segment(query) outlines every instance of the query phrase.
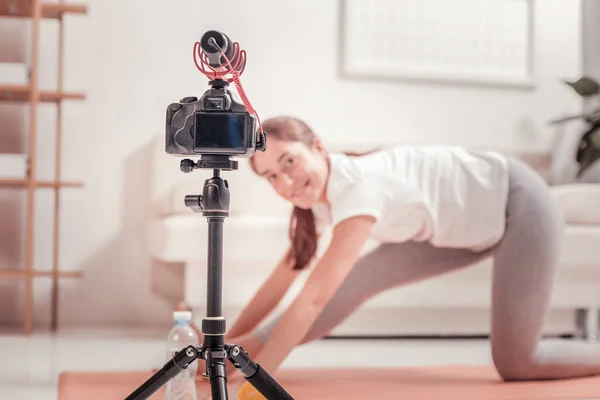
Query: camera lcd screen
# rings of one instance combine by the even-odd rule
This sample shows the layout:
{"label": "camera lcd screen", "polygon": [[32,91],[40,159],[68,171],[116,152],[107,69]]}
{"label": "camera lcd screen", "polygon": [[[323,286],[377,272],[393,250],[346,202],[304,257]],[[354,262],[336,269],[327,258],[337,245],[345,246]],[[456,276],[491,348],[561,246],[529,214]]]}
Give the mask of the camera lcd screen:
{"label": "camera lcd screen", "polygon": [[245,136],[246,114],[242,113],[208,113],[198,112],[195,116],[195,134],[194,143],[196,148],[201,149],[211,148],[214,149],[234,149],[244,153],[246,147]]}

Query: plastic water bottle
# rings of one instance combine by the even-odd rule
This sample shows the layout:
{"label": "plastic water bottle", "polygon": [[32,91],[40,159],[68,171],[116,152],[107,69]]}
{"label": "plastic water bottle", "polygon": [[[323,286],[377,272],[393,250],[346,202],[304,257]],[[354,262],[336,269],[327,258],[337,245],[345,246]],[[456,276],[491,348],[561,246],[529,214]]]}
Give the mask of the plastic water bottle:
{"label": "plastic water bottle", "polygon": [[[194,345],[198,343],[198,337],[196,333],[190,325],[192,314],[188,311],[173,311],[174,326],[169,333],[167,340],[167,361],[174,357],[176,352],[180,351],[189,345]],[[166,384],[166,400],[197,400],[197,396],[195,382],[195,378],[198,367],[198,359],[183,370]]]}

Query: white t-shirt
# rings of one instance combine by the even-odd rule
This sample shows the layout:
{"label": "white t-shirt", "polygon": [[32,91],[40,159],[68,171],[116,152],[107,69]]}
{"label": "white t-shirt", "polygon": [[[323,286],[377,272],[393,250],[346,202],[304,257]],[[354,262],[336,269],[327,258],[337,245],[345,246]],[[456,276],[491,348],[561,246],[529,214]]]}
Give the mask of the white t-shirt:
{"label": "white t-shirt", "polygon": [[313,209],[318,232],[356,215],[369,215],[377,218],[371,237],[379,242],[427,241],[438,247],[464,248],[480,251],[492,246],[500,240],[505,230],[506,204],[508,189],[508,174],[506,160],[502,155],[492,152],[473,153],[458,147],[418,146],[397,146],[364,156],[352,157],[337,153],[329,153],[330,173],[326,191],[329,205],[317,204]]}

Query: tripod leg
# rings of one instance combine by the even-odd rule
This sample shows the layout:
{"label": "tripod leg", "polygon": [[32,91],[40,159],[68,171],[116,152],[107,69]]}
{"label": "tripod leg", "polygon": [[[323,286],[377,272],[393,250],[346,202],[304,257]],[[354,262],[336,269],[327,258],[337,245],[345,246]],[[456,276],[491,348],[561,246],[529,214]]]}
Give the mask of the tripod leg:
{"label": "tripod leg", "polygon": [[203,332],[205,333],[204,342],[206,365],[206,371],[210,381],[212,400],[228,400],[226,369],[226,360],[227,356],[224,346],[224,338],[222,332],[224,328],[223,324],[218,324],[219,320],[204,319],[203,322]]}
{"label": "tripod leg", "polygon": [[292,396],[286,392],[284,388],[267,372],[252,360],[244,349],[240,346],[233,344],[226,344],[225,347],[227,353],[227,357],[234,367],[240,371],[248,382],[262,394],[267,400],[293,400]]}
{"label": "tripod leg", "polygon": [[[226,370],[225,359],[214,351],[207,358],[207,368],[209,369],[209,373],[212,399],[217,400],[228,400],[228,396],[226,380]],[[222,350],[220,353],[224,353]]]}
{"label": "tripod leg", "polygon": [[201,358],[203,351],[202,345],[195,345],[191,346],[188,346],[179,351],[169,360],[165,363],[163,367],[148,379],[124,400],[144,400],[152,396],[155,392],[188,367],[190,363],[194,362],[197,358]]}

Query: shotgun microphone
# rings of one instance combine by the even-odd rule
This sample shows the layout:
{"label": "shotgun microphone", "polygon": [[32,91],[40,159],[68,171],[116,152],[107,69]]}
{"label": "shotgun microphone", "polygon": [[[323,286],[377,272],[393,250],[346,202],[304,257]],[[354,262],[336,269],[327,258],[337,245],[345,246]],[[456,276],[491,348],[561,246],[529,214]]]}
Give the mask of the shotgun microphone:
{"label": "shotgun microphone", "polygon": [[202,35],[200,42],[200,47],[207,57],[209,65],[214,68],[223,68],[230,71],[232,66],[239,73],[241,73],[245,65],[245,59],[240,61],[240,57],[245,58],[245,52],[240,52],[239,45],[231,40],[226,34],[216,30],[209,30]]}

